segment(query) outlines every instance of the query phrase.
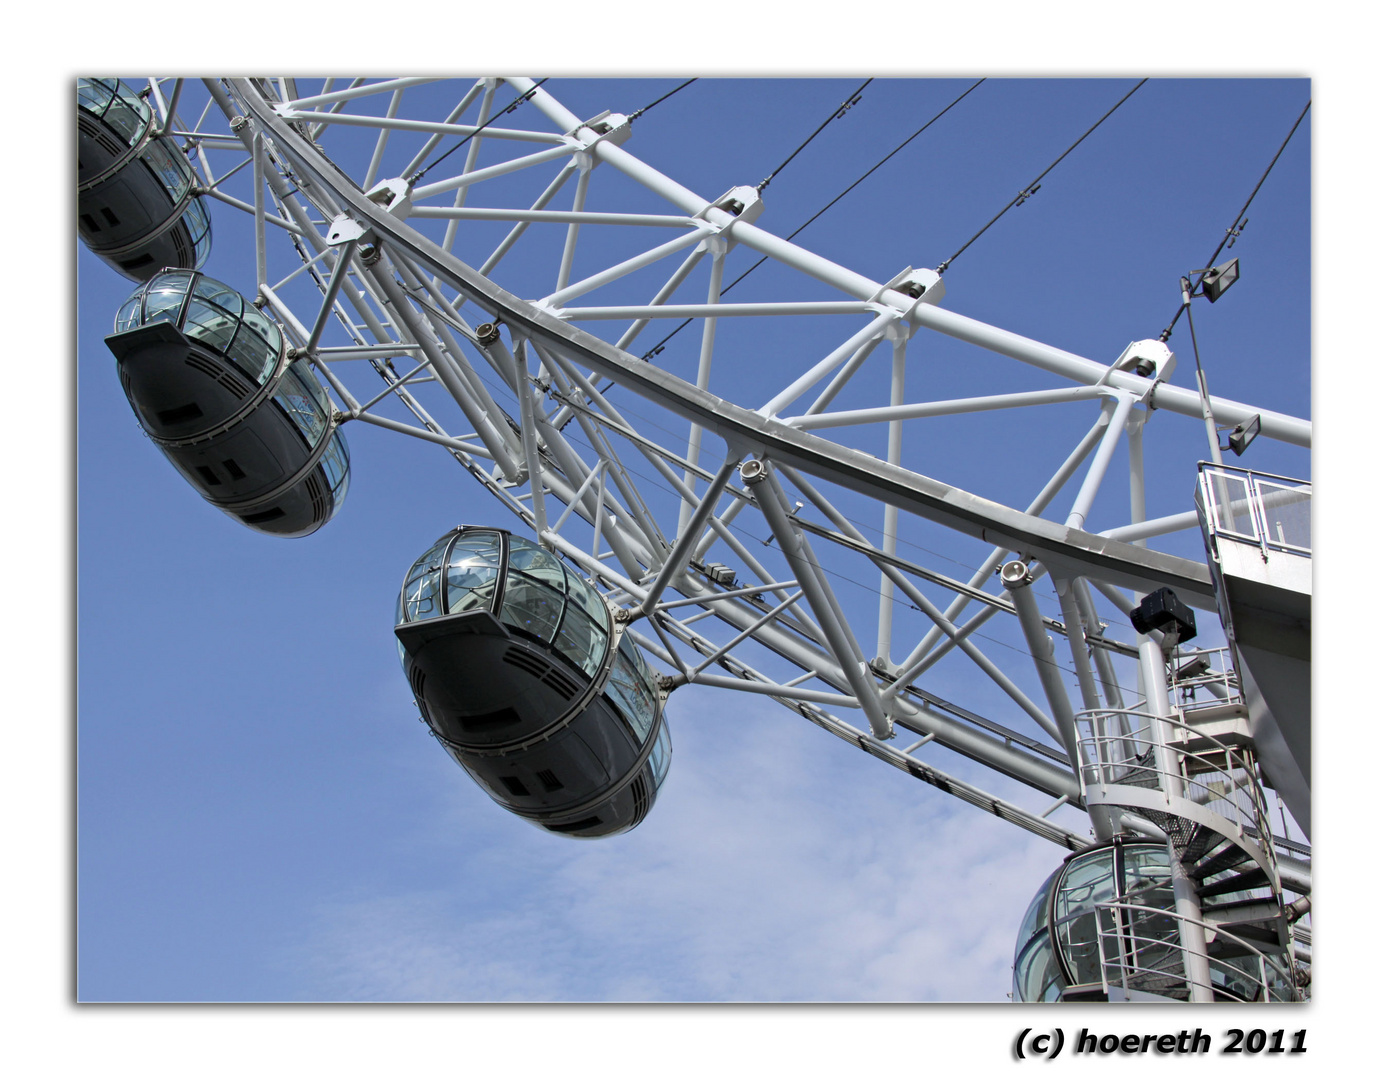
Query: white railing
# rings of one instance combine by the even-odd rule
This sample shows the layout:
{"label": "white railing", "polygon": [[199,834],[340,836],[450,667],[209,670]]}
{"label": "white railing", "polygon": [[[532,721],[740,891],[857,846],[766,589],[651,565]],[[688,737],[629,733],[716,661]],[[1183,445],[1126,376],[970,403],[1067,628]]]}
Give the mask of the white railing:
{"label": "white railing", "polygon": [[1312,489],[1310,483],[1290,478],[1204,462],[1199,465],[1197,499],[1203,512],[1204,526],[1211,534],[1259,547],[1266,558],[1270,549],[1307,557],[1311,556]]}
{"label": "white railing", "polygon": [[[1214,744],[1198,730],[1172,717],[1158,717],[1133,709],[1127,710],[1089,710],[1076,713],[1078,747],[1081,759],[1081,782],[1087,786],[1114,786],[1154,790],[1212,812],[1235,826],[1237,836],[1251,835],[1271,860],[1272,838],[1267,823],[1266,808],[1252,757],[1238,748]],[[1163,725],[1170,734],[1164,739],[1154,738],[1155,722]],[[1170,812],[1179,817],[1188,817],[1180,806],[1170,804]]]}
{"label": "white railing", "polygon": [[1187,985],[1185,953],[1180,941],[1181,922],[1194,923],[1206,938],[1212,996],[1218,1001],[1288,1002],[1299,999],[1294,980],[1287,967],[1236,935],[1169,910],[1122,901],[1095,904],[1101,985],[1169,996],[1177,984]]}
{"label": "white railing", "polygon": [[[1179,708],[1201,707],[1218,703],[1243,704],[1243,697],[1238,674],[1232,662],[1230,647],[1219,647],[1174,652],[1168,663],[1168,686]],[[1197,693],[1205,690],[1215,701],[1197,701]]]}

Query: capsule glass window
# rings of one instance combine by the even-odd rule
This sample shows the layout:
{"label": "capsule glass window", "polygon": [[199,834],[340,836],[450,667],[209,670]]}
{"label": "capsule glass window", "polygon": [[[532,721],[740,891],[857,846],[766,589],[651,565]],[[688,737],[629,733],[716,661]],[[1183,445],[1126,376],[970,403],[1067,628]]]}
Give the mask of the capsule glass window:
{"label": "capsule glass window", "polygon": [[473,610],[490,610],[500,571],[501,550],[499,533],[466,533],[458,539],[450,555],[446,575],[448,613],[452,614]]}
{"label": "capsule glass window", "polygon": [[647,667],[628,639],[624,636],[614,661],[607,688],[609,695],[622,713],[639,739],[644,740],[649,732],[656,713],[656,691]]}
{"label": "capsule glass window", "polygon": [[211,224],[210,217],[201,198],[195,198],[189,205],[183,216],[183,222],[193,240],[195,251],[194,266],[202,266],[210,252],[211,242]]}
{"label": "capsule glass window", "polygon": [[161,321],[166,321],[178,324],[193,274],[186,271],[170,271],[158,275],[150,281],[144,292],[144,308],[141,323],[146,325]]}
{"label": "capsule glass window", "polygon": [[344,500],[349,486],[350,473],[347,446],[339,431],[335,429],[329,437],[329,444],[320,461],[329,482],[333,499],[333,513],[337,512]]}
{"label": "capsule glass window", "polygon": [[194,181],[194,177],[191,167],[184,157],[162,139],[157,139],[148,143],[141,153],[145,161],[159,178],[173,201],[177,203],[184,198]]}
{"label": "capsule glass window", "polygon": [[1099,965],[1095,904],[1114,900],[1113,850],[1107,848],[1073,859],[1067,866],[1057,894],[1055,919],[1058,937],[1064,960],[1077,983],[1098,981]]}
{"label": "capsule glass window", "polygon": [[664,780],[669,768],[671,757],[671,744],[668,728],[662,723],[649,760],[654,774],[655,785],[658,789]]}
{"label": "capsule glass window", "polygon": [[153,115],[148,105],[130,88],[118,80],[79,78],[78,83],[78,102],[80,107],[98,118],[123,137],[129,146],[134,146],[143,134]]}
{"label": "capsule glass window", "polygon": [[306,361],[298,360],[293,363],[273,395],[275,401],[294,423],[310,447],[316,446],[328,423],[326,396],[308,369]]}
{"label": "capsule glass window", "polygon": [[241,296],[221,283],[207,278],[200,278],[194,288],[184,319],[184,332],[190,337],[203,341],[220,352],[225,352],[236,332],[244,306]]}
{"label": "capsule glass window", "polygon": [[441,603],[441,570],[448,543],[453,537],[453,533],[443,537],[412,566],[402,591],[405,618],[409,621],[434,618],[442,614]]}
{"label": "capsule glass window", "polygon": [[532,636],[547,644],[553,641],[563,616],[566,587],[563,566],[555,556],[532,542],[513,536],[510,541],[507,576],[500,615],[503,622]]}
{"label": "capsule glass window", "polygon": [[603,627],[608,625],[609,617],[606,605],[596,589],[566,564],[564,568],[566,574],[571,605],[577,602],[595,623]]}
{"label": "capsule glass window", "polygon": [[591,619],[571,594],[560,628],[554,639],[554,646],[559,653],[574,663],[590,678],[596,674],[602,663],[608,644],[608,632],[605,625],[601,627]]}

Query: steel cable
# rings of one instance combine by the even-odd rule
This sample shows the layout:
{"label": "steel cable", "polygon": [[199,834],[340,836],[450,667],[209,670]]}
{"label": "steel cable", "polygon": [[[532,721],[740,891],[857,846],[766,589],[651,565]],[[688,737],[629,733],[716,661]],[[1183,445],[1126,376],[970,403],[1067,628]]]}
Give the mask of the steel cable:
{"label": "steel cable", "polygon": [[1041,180],[1062,161],[1148,80],[1144,78],[1137,83],[1113,106],[1039,175],[1028,184],[958,250],[935,269],[938,274],[943,274],[952,262],[980,237],[1010,209],[1020,205],[1037,192],[1040,187]]}
{"label": "steel cable", "polygon": [[[788,235],[785,239],[791,240],[831,208],[948,112],[966,96],[979,86],[985,79],[981,78],[974,83],[869,169]],[[642,356],[643,361],[649,361],[663,350],[665,344],[693,320],[688,318]],[[720,291],[722,297],[766,261],[768,257],[765,255]]]}

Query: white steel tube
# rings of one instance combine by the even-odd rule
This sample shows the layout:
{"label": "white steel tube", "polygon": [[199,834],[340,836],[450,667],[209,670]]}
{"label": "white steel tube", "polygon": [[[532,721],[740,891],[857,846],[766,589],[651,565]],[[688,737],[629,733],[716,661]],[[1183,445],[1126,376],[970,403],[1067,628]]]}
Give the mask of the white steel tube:
{"label": "white steel tube", "polygon": [[[555,288],[560,291],[568,285],[576,249],[581,222],[571,220],[568,226]],[[581,163],[573,200],[572,211],[575,216],[583,211],[592,174],[591,160],[585,159],[591,167],[585,167]]]}
{"label": "white steel tube", "polygon": [[539,535],[548,529],[545,495],[544,477],[540,467],[533,410],[534,400],[527,367],[524,341],[518,341],[514,351],[515,373],[515,385],[522,432],[521,436],[532,497],[531,506],[536,530]]}
{"label": "white steel tube", "polygon": [[[487,81],[478,113],[479,123],[490,113],[493,98],[496,88],[495,82]],[[481,140],[473,140],[468,147],[462,172],[468,174],[473,172],[482,146]],[[451,253],[459,224],[457,220],[449,220],[442,246],[445,251]],[[462,208],[467,198],[469,189],[465,186],[458,189],[454,202],[454,209]],[[414,176],[413,172],[404,175]]]}
{"label": "white steel tube", "polygon": [[414,218],[543,223],[569,223],[656,227],[689,228],[693,222],[687,217],[669,215],[612,213],[598,211],[546,210],[526,210],[522,209],[414,206],[409,216]]}
{"label": "white steel tube", "polygon": [[[507,235],[479,268],[479,272],[484,275],[489,274],[529,227],[530,222],[522,220],[509,231]],[[537,212],[543,210],[577,169],[577,165],[571,158],[560,170],[551,182],[532,205],[531,212]],[[464,298],[460,293],[459,302]],[[454,223],[450,222],[450,227],[454,228]]]}
{"label": "white steel tube", "polygon": [[572,154],[574,148],[566,144],[505,161],[496,165],[460,174],[445,180],[415,188],[411,199],[425,199],[441,193],[499,177]]}
{"label": "white steel tube", "polygon": [[410,77],[393,79],[299,99],[288,102],[289,108],[297,110],[302,108],[351,100],[390,90],[437,81],[437,79],[429,77]]}
{"label": "white steel tube", "polygon": [[951,415],[1095,399],[1108,393],[1104,388],[1092,386],[979,397],[946,401],[895,405],[884,408],[872,408],[787,418],[785,423],[804,430]]}
{"label": "white steel tube", "polygon": [[1123,433],[1128,414],[1135,400],[1130,394],[1120,394],[1111,409],[1106,405],[1108,416],[1107,427],[1066,522],[1067,528],[1082,529],[1108,467],[1119,438]]}
{"label": "white steel tube", "polygon": [[704,523],[713,513],[731,476],[737,468],[742,455],[730,448],[727,458],[712,480],[683,533],[677,537],[639,610],[640,615],[649,615],[659,601],[662,593],[678,573],[687,568],[689,555]]}
{"label": "white steel tube", "polygon": [[[712,312],[704,321],[696,380],[696,386],[702,390],[707,390],[710,378],[718,319],[718,301],[721,291],[727,246],[721,239],[711,238],[708,245],[714,250],[707,292],[708,306]],[[698,464],[704,429],[700,424],[691,422],[687,443],[686,460]],[[683,534],[689,524],[691,507],[688,503],[682,500],[679,506],[677,535]],[[687,469],[684,479],[687,485],[693,485],[694,474]]]}
{"label": "white steel tube", "polygon": [[867,717],[874,736],[880,740],[892,737],[892,728],[875,688],[869,680],[865,664],[854,637],[842,621],[842,615],[829,596],[830,591],[817,561],[803,534],[791,522],[784,509],[784,496],[773,472],[763,461],[756,470],[744,470],[743,479],[753,490],[754,497],[777,538],[778,544],[814,611],[847,680]]}
{"label": "white steel tube", "polygon": [[[880,587],[877,656],[885,666],[891,667],[893,611],[895,598],[893,582],[884,571],[880,578]],[[899,334],[894,342],[890,402],[892,406],[900,406],[904,400],[905,388],[905,362],[906,334]],[[897,543],[898,507],[885,503],[883,525],[883,550],[890,555],[895,555]],[[888,463],[895,466],[900,465],[902,448],[902,421],[898,419],[889,422],[888,439]]]}
{"label": "white steel tube", "polygon": [[[707,245],[700,245],[689,254],[676,271],[658,291],[647,307],[664,306],[666,301],[693,270],[706,253],[708,249]],[[625,350],[649,322],[649,318],[637,317],[618,340],[615,347]]]}
{"label": "white steel tube", "polygon": [[696,228],[683,235],[564,288],[558,290],[537,302],[555,309],[562,308],[565,302],[660,260],[668,255],[697,243],[707,235],[707,231]]}
{"label": "white steel tube", "polygon": [[[443,138],[444,132],[436,132],[424,144],[401,172],[401,175],[407,177],[414,174],[423,164],[433,150]],[[479,80],[471,86],[440,127],[450,128],[454,126],[454,122],[483,89],[487,80]],[[399,118],[391,122],[399,125]],[[471,131],[477,131],[474,126]]]}
{"label": "white steel tube", "polygon": [[[439,137],[433,140],[434,146],[445,136],[452,135],[534,143],[555,144],[564,142],[563,136],[554,133],[492,127],[480,128],[475,125],[402,119],[390,116],[384,118],[366,115],[294,109],[283,114],[285,119],[329,125],[341,125],[434,134]],[[422,155],[417,155],[411,166],[401,171],[404,176],[412,174],[422,163]]]}
{"label": "white steel tube", "polygon": [[883,311],[851,337],[765,404],[758,412],[764,416],[774,416],[783,408],[792,402],[870,340],[884,332],[888,326],[900,319],[900,313],[893,311]]}
{"label": "white steel tube", "polygon": [[804,315],[813,314],[862,314],[865,310],[863,303],[852,302],[781,302],[718,304],[713,303],[672,305],[658,304],[597,307],[566,307],[556,313],[570,321],[581,321],[615,319],[650,319],[704,318],[712,315],[748,317]]}
{"label": "white steel tube", "polygon": [[806,415],[818,414],[824,411],[867,359],[881,343],[883,339],[879,337],[871,340],[859,348],[840,369],[808,409]]}

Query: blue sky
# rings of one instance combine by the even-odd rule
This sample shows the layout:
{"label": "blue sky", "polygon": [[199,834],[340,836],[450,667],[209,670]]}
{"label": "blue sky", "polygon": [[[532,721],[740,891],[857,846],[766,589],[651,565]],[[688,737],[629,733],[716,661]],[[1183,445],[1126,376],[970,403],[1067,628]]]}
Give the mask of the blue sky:
{"label": "blue sky", "polygon": [[[505,524],[505,513],[441,452],[352,424],[353,486],[342,514],[312,538],[287,542],[252,534],[201,502],[138,431],[101,340],[129,286],[84,251],[77,253],[79,522],[78,993],[83,1000],[1004,1001],[1013,939],[1025,903],[1064,852],[875,762],[771,703],[686,688],[669,702],[675,763],[652,817],[632,834],[598,844],[565,843],[503,813],[425,737],[397,664],[390,630],[392,598],[410,561],[444,530],[463,520]],[[1108,363],[1133,339],[1157,335],[1177,307],[1176,276],[1202,265],[1311,93],[1306,80],[1152,80],[947,271],[945,307]],[[1122,95],[1134,79],[990,80],[796,240],[871,277],[941,262]],[[1244,278],[1218,306],[1197,309],[1201,350],[1215,393],[1310,416],[1309,147],[1315,116],[1300,129],[1254,205],[1238,247]],[[644,116],[627,148],[707,197],[766,176],[860,80],[702,80]],[[769,186],[761,226],[784,236],[966,87],[969,80],[880,80]],[[1093,419],[1086,415],[944,423],[908,437],[907,464],[980,493],[1024,503]],[[1150,481],[1150,514],[1187,510],[1204,438],[1198,422],[1160,416],[1148,452],[1169,462]],[[956,396],[1007,378],[1013,388],[1056,384],[923,331],[932,394]],[[747,362],[716,369],[713,389],[755,408],[817,344],[759,340],[748,330]],[[634,109],[676,81],[553,80],[546,87],[581,116]],[[214,204],[214,253],[206,272],[248,292],[252,286],[250,232],[240,212]],[[991,715],[1007,702],[967,667],[943,668],[936,690]],[[1306,476],[1307,453],[1262,439],[1241,465]],[[784,279],[768,264],[728,299],[775,298]],[[1013,798],[1019,790],[948,754],[939,766]],[[660,360],[688,375],[699,345],[692,326]],[[1179,385],[1193,385],[1185,327],[1174,334]],[[873,597],[846,600],[871,641]],[[1115,486],[1101,506],[1116,525],[1127,497]],[[1030,662],[1019,653],[1007,665],[1031,687]],[[943,535],[945,560],[972,557]],[[735,251],[727,280],[752,261]]]}

